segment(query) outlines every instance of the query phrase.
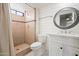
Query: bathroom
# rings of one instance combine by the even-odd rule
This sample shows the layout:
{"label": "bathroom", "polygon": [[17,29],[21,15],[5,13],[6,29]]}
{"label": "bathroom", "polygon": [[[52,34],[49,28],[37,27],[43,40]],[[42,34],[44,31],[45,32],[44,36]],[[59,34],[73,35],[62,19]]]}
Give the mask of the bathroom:
{"label": "bathroom", "polygon": [[[79,54],[79,39],[78,41],[79,37],[79,27],[78,29],[79,25],[78,21],[79,11],[79,3],[10,3],[9,5],[8,3],[8,8],[3,8],[6,9],[9,13],[9,20],[1,20],[3,23],[1,23],[0,30],[1,34],[3,32],[2,36],[0,33],[0,39],[5,39],[3,40],[0,40],[1,48],[0,46],[1,51],[0,55],[3,56],[1,55],[8,56],[78,56]],[[5,7],[6,7],[7,3],[4,3],[0,6],[0,9],[2,5]],[[5,11],[4,15],[5,14],[7,15],[6,10],[4,10]],[[2,18],[4,19],[4,17],[0,18],[2,19]],[[5,35],[5,38],[4,37],[3,35]],[[0,14],[0,15],[4,16],[1,14]],[[6,39],[7,37],[7,40],[4,40]],[[2,30],[5,29],[4,31]],[[3,46],[4,44],[4,48]],[[2,27],[3,26],[5,27]],[[7,32],[4,32],[5,31]],[[9,11],[8,10],[9,9]]]}

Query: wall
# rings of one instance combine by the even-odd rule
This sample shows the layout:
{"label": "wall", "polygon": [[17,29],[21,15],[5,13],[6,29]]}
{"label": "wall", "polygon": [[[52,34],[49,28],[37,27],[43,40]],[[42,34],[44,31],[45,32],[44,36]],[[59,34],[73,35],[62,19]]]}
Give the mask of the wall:
{"label": "wall", "polygon": [[[58,33],[62,34],[60,33],[65,33],[65,31],[67,31],[66,35],[67,34],[79,34],[79,24],[78,24],[74,27],[70,29],[67,30],[58,29],[55,25],[54,27],[53,18],[56,13],[56,12],[65,7],[73,7],[79,10],[79,4],[75,3],[77,4],[73,3],[72,5],[72,3],[68,4],[69,3],[65,4],[67,3],[53,3],[49,5],[42,8],[39,8],[39,11],[40,15],[39,16],[40,20],[39,18],[40,22],[40,28],[39,26],[40,32],[39,30],[40,34],[54,33],[60,34]],[[53,17],[50,17],[51,16]]]}
{"label": "wall", "polygon": [[[25,23],[22,23],[21,21],[25,22],[23,21],[25,21],[25,17],[23,16],[24,17],[13,15],[15,14],[11,14],[12,18],[13,21],[15,21],[11,23],[12,25],[12,32],[13,36],[14,46],[24,43],[25,39],[25,31],[26,27],[25,29]],[[15,22],[18,21],[19,21],[19,22]]]}

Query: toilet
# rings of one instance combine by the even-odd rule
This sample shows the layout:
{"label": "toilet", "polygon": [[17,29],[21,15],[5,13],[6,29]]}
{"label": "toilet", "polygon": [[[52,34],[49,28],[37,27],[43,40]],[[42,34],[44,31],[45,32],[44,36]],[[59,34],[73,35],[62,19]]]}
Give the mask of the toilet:
{"label": "toilet", "polygon": [[38,41],[31,44],[31,48],[34,56],[39,56],[43,55],[43,54],[45,50],[44,46],[46,42],[46,36],[44,35],[38,35]]}

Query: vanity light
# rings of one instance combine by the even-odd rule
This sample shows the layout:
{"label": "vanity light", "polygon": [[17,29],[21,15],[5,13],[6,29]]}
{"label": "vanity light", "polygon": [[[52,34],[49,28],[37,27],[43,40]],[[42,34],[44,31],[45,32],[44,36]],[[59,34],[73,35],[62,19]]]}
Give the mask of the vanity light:
{"label": "vanity light", "polygon": [[68,21],[71,19],[67,18],[65,19]]}

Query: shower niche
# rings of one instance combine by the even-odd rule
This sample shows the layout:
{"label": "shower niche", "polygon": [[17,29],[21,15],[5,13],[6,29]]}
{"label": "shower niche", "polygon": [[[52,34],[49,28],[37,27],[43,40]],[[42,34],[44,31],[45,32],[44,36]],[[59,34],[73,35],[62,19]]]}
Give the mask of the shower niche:
{"label": "shower niche", "polygon": [[54,22],[55,26],[61,29],[69,29],[73,27],[78,24],[79,20],[78,21],[79,17],[78,18],[79,14],[79,11],[76,9],[71,7],[67,7],[65,8],[64,8],[60,10],[55,14],[53,22]]}

